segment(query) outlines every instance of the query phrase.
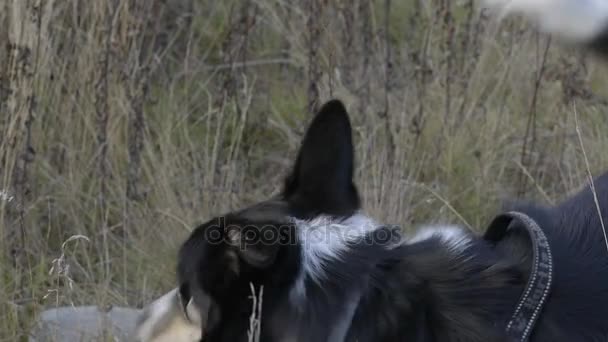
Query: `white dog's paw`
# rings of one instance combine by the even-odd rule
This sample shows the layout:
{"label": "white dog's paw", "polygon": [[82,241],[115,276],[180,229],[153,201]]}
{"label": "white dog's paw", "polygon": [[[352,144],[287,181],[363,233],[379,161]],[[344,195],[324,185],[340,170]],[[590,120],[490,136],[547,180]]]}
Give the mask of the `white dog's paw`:
{"label": "white dog's paw", "polygon": [[521,14],[538,25],[541,30],[572,42],[581,43],[588,43],[597,39],[608,31],[608,0],[483,0],[483,4],[487,7],[500,11],[503,15],[512,13]]}

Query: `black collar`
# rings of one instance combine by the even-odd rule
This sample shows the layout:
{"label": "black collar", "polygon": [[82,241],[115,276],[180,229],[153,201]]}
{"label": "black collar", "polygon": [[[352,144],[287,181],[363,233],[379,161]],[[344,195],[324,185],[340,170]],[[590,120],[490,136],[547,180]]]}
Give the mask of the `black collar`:
{"label": "black collar", "polygon": [[531,273],[528,282],[515,310],[508,323],[506,329],[507,334],[515,341],[524,342],[528,340],[550,292],[553,278],[553,261],[550,246],[547,237],[537,223],[527,215],[519,212],[509,212],[498,216],[493,220],[485,234],[484,238],[492,242],[497,242],[505,236],[509,230],[515,227],[524,227],[529,236],[533,251],[533,262],[531,266]]}

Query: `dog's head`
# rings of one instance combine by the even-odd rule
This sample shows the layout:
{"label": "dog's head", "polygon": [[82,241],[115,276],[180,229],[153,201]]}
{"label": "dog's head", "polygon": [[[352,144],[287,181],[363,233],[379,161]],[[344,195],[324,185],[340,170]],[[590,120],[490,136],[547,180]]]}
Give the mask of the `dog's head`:
{"label": "dog's head", "polygon": [[316,115],[306,133],[290,174],[286,178],[282,192],[270,199],[240,210],[216,217],[196,228],[179,250],[178,273],[179,287],[151,305],[140,325],[139,332],[141,341],[162,341],[152,337],[175,335],[174,341],[179,341],[181,336],[189,336],[181,341],[197,341],[218,328],[222,321],[234,320],[244,302],[249,303],[250,283],[264,285],[276,272],[277,268],[298,267],[298,262],[288,263],[298,257],[296,228],[293,219],[308,220],[321,215],[347,217],[355,213],[360,207],[360,199],[353,181],[354,156],[351,125],[347,112],[340,101],[334,100],[325,104]]}
{"label": "dog's head", "polygon": [[198,342],[202,339],[201,330],[202,320],[198,309],[194,306],[193,301],[185,302],[178,289],[173,289],[146,307],[140,317],[133,338],[134,341],[141,342]]}

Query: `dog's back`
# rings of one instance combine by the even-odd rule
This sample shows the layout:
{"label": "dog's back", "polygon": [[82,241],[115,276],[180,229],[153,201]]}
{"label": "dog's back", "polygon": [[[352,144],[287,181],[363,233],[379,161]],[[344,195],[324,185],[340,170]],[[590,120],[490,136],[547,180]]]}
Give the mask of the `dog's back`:
{"label": "dog's back", "polygon": [[[542,336],[541,340],[578,341],[583,337],[588,341],[606,341],[608,337],[608,329],[605,324],[605,319],[608,315],[608,244],[604,226],[608,223],[608,172],[594,180],[594,192],[589,185],[576,195],[553,207],[543,208],[532,206],[522,206],[517,209],[525,212],[539,222],[544,228],[552,246],[555,271],[555,279],[551,295],[536,328],[537,335]],[[504,12],[521,14],[539,26],[541,30],[552,35],[562,42],[572,44],[594,53],[602,59],[608,60],[608,1],[602,0],[581,1],[577,0],[485,0],[486,5],[500,9]]]}
{"label": "dog's back", "polygon": [[554,264],[554,278],[551,294],[536,326],[535,333],[539,341],[582,341],[581,336],[585,337],[584,341],[606,341],[608,337],[608,328],[605,323],[605,317],[608,317],[608,247],[604,236],[603,223],[608,223],[608,172],[594,180],[595,192],[588,186],[576,195],[553,207],[545,208],[532,205],[521,206],[515,209],[524,212],[535,219],[546,233],[552,247]]}

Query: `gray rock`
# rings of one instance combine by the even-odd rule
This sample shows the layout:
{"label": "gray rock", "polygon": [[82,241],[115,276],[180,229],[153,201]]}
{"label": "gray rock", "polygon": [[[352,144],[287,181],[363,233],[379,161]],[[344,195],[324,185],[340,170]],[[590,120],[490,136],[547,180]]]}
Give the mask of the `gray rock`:
{"label": "gray rock", "polygon": [[129,341],[137,323],[141,310],[118,307],[114,307],[106,312],[95,306],[82,306],[80,307],[61,307],[47,310],[42,312],[39,316],[30,338],[29,342],[71,342],[94,341]]}

